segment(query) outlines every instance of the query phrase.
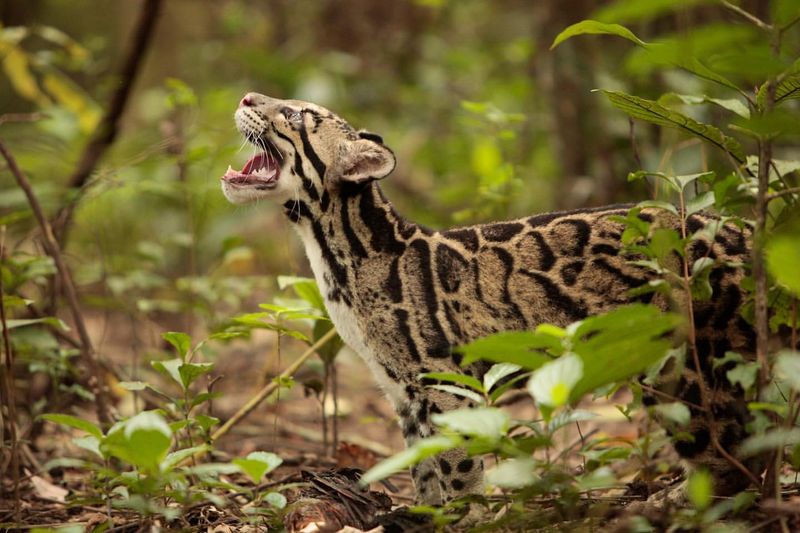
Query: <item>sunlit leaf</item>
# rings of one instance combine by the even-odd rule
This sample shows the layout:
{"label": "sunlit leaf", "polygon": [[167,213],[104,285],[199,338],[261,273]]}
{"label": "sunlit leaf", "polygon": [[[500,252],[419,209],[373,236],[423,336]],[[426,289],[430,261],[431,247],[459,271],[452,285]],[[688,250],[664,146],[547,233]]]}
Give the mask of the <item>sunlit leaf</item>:
{"label": "sunlit leaf", "polygon": [[737,140],[724,134],[717,128],[711,125],[698,122],[690,117],[664,107],[656,102],[617,91],[601,90],[608,98],[612,104],[632,117],[663,126],[674,128],[706,141],[720,148],[731,155],[737,161],[741,163],[745,161],[744,151]]}
{"label": "sunlit leaf", "polygon": [[284,495],[277,492],[269,492],[262,498],[273,507],[278,509],[282,509],[286,507],[287,503],[287,499]]}
{"label": "sunlit leaf", "polygon": [[521,488],[532,484],[536,482],[538,478],[534,473],[535,465],[535,460],[528,458],[519,458],[506,460],[498,463],[496,467],[486,472],[486,482],[501,488],[514,489]]}
{"label": "sunlit leaf", "polygon": [[583,361],[575,354],[567,354],[548,363],[533,372],[528,382],[528,390],[538,404],[553,407],[558,407],[565,404],[569,400],[572,389],[580,380],[583,376]]}
{"label": "sunlit leaf", "polygon": [[171,344],[176,350],[179,357],[184,361],[191,348],[191,339],[188,334],[181,332],[168,332],[162,334],[162,338]]}
{"label": "sunlit leaf", "polygon": [[457,436],[450,436],[438,435],[419,440],[401,452],[390,457],[380,462],[364,474],[360,480],[360,485],[367,485],[373,482],[378,481],[420,462],[427,458],[457,447],[461,444],[461,439]]}
{"label": "sunlit leaf", "polygon": [[521,370],[521,366],[508,363],[499,363],[492,366],[483,377],[483,390],[487,392],[491,391],[494,387],[496,383],[513,374]]}
{"label": "sunlit leaf", "polygon": [[480,381],[472,376],[466,374],[456,373],[436,372],[422,373],[417,377],[420,379],[428,379],[454,383],[464,385],[474,390],[483,393],[484,389]]}
{"label": "sunlit leaf", "polygon": [[61,414],[42,414],[39,418],[46,420],[71,427],[85,432],[99,439],[102,439],[103,434],[100,428],[92,422],[71,415]]}
{"label": "sunlit leaf", "polygon": [[565,40],[578,35],[589,34],[598,34],[615,35],[621,37],[641,46],[646,46],[646,43],[640,39],[628,29],[621,25],[617,24],[600,22],[592,20],[585,20],[580,22],[573,24],[562,31],[557,35],[550,48],[552,50]]}
{"label": "sunlit leaf", "polygon": [[461,366],[473,363],[479,360],[485,360],[500,363],[506,362],[516,364],[525,369],[532,370],[553,359],[541,351],[548,348],[561,348],[560,340],[548,335],[543,335],[528,331],[514,331],[510,332],[503,332],[479,339],[457,349],[464,355]]}
{"label": "sunlit leaf", "polygon": [[800,297],[800,269],[797,268],[800,263],[800,235],[792,234],[785,234],[772,237],[767,243],[766,248],[767,264],[769,271],[778,283],[790,290],[796,297]]}
{"label": "sunlit leaf", "polygon": [[510,420],[509,416],[505,411],[495,408],[485,407],[477,408],[464,408],[432,415],[432,420],[436,425],[464,435],[489,439],[498,439],[507,432]]}
{"label": "sunlit leaf", "polygon": [[774,369],[776,376],[785,381],[790,387],[796,391],[800,391],[800,352],[787,350],[783,350],[777,355]]}
{"label": "sunlit leaf", "polygon": [[476,404],[480,405],[484,403],[484,398],[479,394],[473,390],[453,385],[443,384],[437,384],[433,385],[427,385],[428,388],[446,392],[453,395],[468,398]]}
{"label": "sunlit leaf", "polygon": [[283,459],[271,452],[256,451],[251,453],[245,458],[235,458],[232,462],[241,468],[244,473],[248,475],[254,483],[258,483],[262,477],[276,468],[283,462]]}

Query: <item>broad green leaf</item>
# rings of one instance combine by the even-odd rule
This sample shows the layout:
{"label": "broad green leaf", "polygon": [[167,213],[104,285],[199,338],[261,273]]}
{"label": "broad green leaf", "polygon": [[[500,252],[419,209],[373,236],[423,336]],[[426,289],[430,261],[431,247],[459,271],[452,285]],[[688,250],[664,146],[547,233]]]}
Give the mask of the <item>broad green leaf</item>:
{"label": "broad green leaf", "polygon": [[161,462],[165,457],[170,447],[172,436],[172,431],[167,423],[161,415],[154,411],[144,411],[121,423],[116,424],[109,432],[101,448],[116,457],[133,465],[152,471],[157,471]]}
{"label": "broad green leaf", "polygon": [[161,463],[161,471],[168,471],[176,467],[184,460],[196,454],[205,452],[210,450],[210,446],[204,443],[203,445],[182,449],[168,454]]}
{"label": "broad green leaf", "polygon": [[485,407],[477,408],[464,408],[436,414],[432,416],[433,423],[439,426],[463,435],[495,440],[505,435],[508,430],[510,419],[509,415],[504,411],[496,408]]}
{"label": "broad green leaf", "polygon": [[678,402],[672,402],[670,403],[664,403],[654,406],[653,408],[661,417],[683,427],[687,426],[692,418],[689,409],[685,404]]}
{"label": "broad green leaf", "polygon": [[790,387],[796,391],[800,391],[800,352],[788,350],[783,350],[777,356],[774,369],[776,376],[785,381]]}
{"label": "broad green leaf", "polygon": [[608,98],[612,104],[632,117],[663,126],[674,128],[706,141],[720,148],[731,155],[739,164],[745,161],[744,151],[737,140],[724,134],[717,128],[711,125],[698,122],[687,116],[664,107],[656,102],[617,91],[601,90]]}
{"label": "broad green leaf", "polygon": [[278,467],[284,460],[277,455],[270,452],[255,451],[250,453],[246,458],[235,458],[232,462],[241,468],[244,473],[248,475],[254,483],[259,483],[263,476]]}
{"label": "broad green leaf", "polygon": [[547,430],[551,434],[565,426],[578,422],[590,420],[597,418],[597,414],[592,412],[578,409],[570,410],[562,411],[554,415],[547,424]]}
{"label": "broad green leaf", "polygon": [[168,332],[163,334],[162,333],[162,338],[171,344],[176,350],[179,357],[184,361],[191,348],[191,339],[188,334],[181,332]]}
{"label": "broad green leaf", "polygon": [[658,102],[663,105],[668,105],[671,100],[676,100],[685,104],[694,105],[698,105],[708,103],[714,104],[734,113],[744,118],[750,118],[750,111],[746,104],[740,100],[735,98],[727,99],[713,98],[705,95],[701,96],[689,95],[674,93],[668,93],[659,98]]}
{"label": "broad green leaf", "polygon": [[462,367],[480,360],[485,360],[497,363],[513,363],[530,371],[553,359],[542,351],[546,349],[552,349],[557,350],[561,348],[560,340],[548,335],[544,335],[529,331],[513,331],[494,334],[477,340],[458,348],[463,355]]}
{"label": "broad green leaf", "polygon": [[467,398],[479,405],[481,405],[485,403],[484,397],[472,390],[453,385],[441,384],[442,385],[435,384],[437,385],[428,385],[427,388],[429,388],[441,391],[458,396]]}
{"label": "broad green leaf", "polygon": [[771,451],[788,446],[792,446],[800,444],[800,428],[775,428],[762,435],[754,435],[747,438],[741,445],[738,450],[738,454],[742,457],[748,457],[756,455],[766,451]]}
{"label": "broad green leaf", "polygon": [[660,360],[668,353],[671,343],[667,335],[683,322],[683,316],[671,313],[664,313],[654,306],[642,304],[626,305],[605,314],[591,317],[581,322],[575,333],[573,349],[583,360],[583,377],[572,390],[570,400],[575,401],[584,394],[600,387],[636,376]]}
{"label": "broad green leaf", "polygon": [[492,366],[483,377],[483,390],[487,392],[492,391],[496,383],[505,378],[521,370],[521,366],[508,363],[499,363]]}
{"label": "broad green leaf", "polygon": [[214,364],[212,363],[184,363],[179,366],[178,370],[181,380],[184,389],[188,389],[192,382],[200,376],[208,373],[213,370]]}
{"label": "broad green leaf", "polygon": [[672,203],[663,201],[651,200],[646,200],[641,202],[636,205],[642,209],[649,208],[655,208],[665,210],[677,216],[678,212],[677,208]]}
{"label": "broad green leaf", "polygon": [[775,104],[780,103],[787,100],[800,98],[800,74],[794,74],[786,77],[777,85],[775,93]]}
{"label": "broad green leaf", "polygon": [[89,451],[95,454],[101,458],[105,458],[104,457],[100,449],[100,441],[97,436],[91,435],[84,435],[86,436],[73,438],[72,440],[75,445],[81,448]]}
{"label": "broad green leaf", "polygon": [[687,495],[694,506],[699,510],[705,510],[711,503],[713,495],[713,482],[710,474],[705,470],[697,470],[691,474],[688,480],[687,487]]}
{"label": "broad green leaf", "polygon": [[625,23],[649,21],[660,16],[678,11],[683,11],[695,6],[712,3],[716,3],[716,0],[682,0],[678,2],[674,0],[617,0],[607,5],[601,7],[592,14],[593,18],[605,22],[612,22]]}
{"label": "broad green leaf", "polygon": [[646,46],[646,43],[640,39],[628,29],[619,24],[607,23],[591,20],[583,20],[583,21],[573,24],[562,31],[557,35],[550,48],[551,50],[555,48],[564,41],[574,36],[586,34],[598,34],[615,35],[621,37],[641,46]]}
{"label": "broad green leaf", "polygon": [[506,460],[498,463],[496,467],[486,472],[486,482],[497,487],[509,489],[516,489],[531,485],[536,482],[538,478],[534,473],[535,467],[535,461],[530,458],[519,458]]}
{"label": "broad green leaf", "polygon": [[533,372],[527,386],[529,392],[539,405],[544,405],[553,408],[563,405],[569,400],[572,389],[583,377],[583,360],[575,354],[567,354],[542,366]]}
{"label": "broad green leaf", "polygon": [[484,388],[479,380],[469,375],[464,374],[441,372],[431,372],[418,375],[418,379],[425,379],[425,378],[464,385],[483,394]]}
{"label": "broad green leaf", "polygon": [[202,429],[207,432],[214,426],[220,424],[220,420],[219,418],[202,414],[198,414],[200,415],[196,415],[195,420]]}
{"label": "broad green leaf", "polygon": [[778,283],[784,286],[797,297],[800,297],[800,270],[797,265],[800,265],[800,235],[792,234],[785,234],[772,237],[767,243],[766,248],[767,264],[769,271]]}
{"label": "broad green leaf", "polygon": [[177,383],[183,387],[183,380],[180,373],[180,368],[183,363],[182,359],[178,358],[164,361],[151,361],[151,366],[156,370],[164,375],[172,378]]}
{"label": "broad green leaf", "polygon": [[281,290],[291,286],[297,295],[308,303],[313,307],[327,314],[324,300],[314,279],[310,278],[291,276],[278,276],[278,285]]}
{"label": "broad green leaf", "polygon": [[726,376],[729,382],[734,385],[739,384],[745,392],[746,391],[750,390],[756,382],[760,366],[758,362],[751,362],[749,363],[740,363],[733,368],[727,371]]}
{"label": "broad green leaf", "polygon": [[287,503],[287,500],[285,496],[277,492],[270,492],[264,496],[264,500],[272,506],[278,509],[282,509],[286,507]]}
{"label": "broad green leaf", "polygon": [[39,418],[81,430],[99,439],[103,439],[103,434],[100,428],[92,422],[71,415],[61,414],[42,414]]}
{"label": "broad green leaf", "polygon": [[407,468],[441,452],[456,448],[461,444],[461,439],[456,436],[435,435],[437,436],[420,439],[403,451],[388,458],[378,463],[363,475],[359,482],[363,486],[384,479],[397,472]]}
{"label": "broad green leaf", "polygon": [[[324,362],[329,363],[333,361],[344,346],[344,342],[337,333],[333,338],[317,349],[317,353]],[[312,331],[314,341],[317,341],[335,327],[329,320],[316,320]]]}

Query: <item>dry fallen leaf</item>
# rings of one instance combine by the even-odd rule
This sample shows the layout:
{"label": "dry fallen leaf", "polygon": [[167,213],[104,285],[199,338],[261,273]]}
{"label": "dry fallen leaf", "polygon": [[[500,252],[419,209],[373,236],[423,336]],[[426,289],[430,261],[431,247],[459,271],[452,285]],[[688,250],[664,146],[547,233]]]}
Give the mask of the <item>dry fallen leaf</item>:
{"label": "dry fallen leaf", "polygon": [[69,491],[50,482],[39,476],[34,475],[30,479],[34,487],[35,492],[37,496],[44,499],[56,501],[61,503],[65,503],[65,498]]}

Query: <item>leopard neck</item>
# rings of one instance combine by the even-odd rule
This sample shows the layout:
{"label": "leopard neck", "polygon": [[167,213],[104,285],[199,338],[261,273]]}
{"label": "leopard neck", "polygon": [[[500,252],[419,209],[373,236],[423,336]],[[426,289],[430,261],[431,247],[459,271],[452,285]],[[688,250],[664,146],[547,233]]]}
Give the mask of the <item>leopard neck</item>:
{"label": "leopard neck", "polygon": [[285,214],[296,228],[303,242],[318,284],[329,302],[339,302],[352,306],[355,285],[368,263],[373,269],[389,264],[405,251],[408,240],[419,231],[430,235],[429,230],[404,218],[397,212],[376,183],[359,184],[347,184],[335,195],[323,195],[319,203],[313,204],[313,208],[301,200],[292,200],[284,204]]}

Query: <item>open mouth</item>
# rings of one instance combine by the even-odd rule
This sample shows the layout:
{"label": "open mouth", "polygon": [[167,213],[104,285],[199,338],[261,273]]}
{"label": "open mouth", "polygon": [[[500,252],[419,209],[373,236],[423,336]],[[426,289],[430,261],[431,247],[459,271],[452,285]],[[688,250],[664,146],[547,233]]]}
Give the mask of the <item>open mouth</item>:
{"label": "open mouth", "polygon": [[273,152],[278,154],[277,150],[271,149],[264,152],[260,152],[248,160],[240,171],[238,171],[229,166],[227,170],[221,179],[229,184],[237,186],[252,186],[258,189],[271,189],[276,187],[281,168],[281,157],[273,155]]}

